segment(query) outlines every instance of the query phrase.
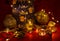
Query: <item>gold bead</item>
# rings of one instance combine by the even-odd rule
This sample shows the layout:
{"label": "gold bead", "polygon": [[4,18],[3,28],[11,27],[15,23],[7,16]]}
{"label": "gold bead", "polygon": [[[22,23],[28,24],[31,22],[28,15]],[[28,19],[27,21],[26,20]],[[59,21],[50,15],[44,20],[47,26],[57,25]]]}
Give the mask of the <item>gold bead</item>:
{"label": "gold bead", "polygon": [[28,1],[28,3],[31,3],[31,1]]}
{"label": "gold bead", "polygon": [[25,21],[25,17],[24,16],[20,16],[20,21],[23,22]]}
{"label": "gold bead", "polygon": [[28,7],[29,13],[33,13],[34,8],[33,7],[29,7],[29,9]]}
{"label": "gold bead", "polygon": [[54,17],[51,18],[54,20]]}
{"label": "gold bead", "polygon": [[59,23],[58,19],[57,22],[58,23]]}

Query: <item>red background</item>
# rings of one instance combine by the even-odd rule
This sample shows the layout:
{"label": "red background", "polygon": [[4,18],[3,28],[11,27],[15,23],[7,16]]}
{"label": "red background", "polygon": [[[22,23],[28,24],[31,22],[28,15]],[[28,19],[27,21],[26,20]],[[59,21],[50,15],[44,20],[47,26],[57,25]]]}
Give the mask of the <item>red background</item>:
{"label": "red background", "polygon": [[[58,0],[35,0],[34,3],[35,10],[36,12],[42,9],[45,9],[48,13],[49,11],[53,12],[55,19],[59,20],[60,22],[60,1]],[[3,21],[6,14],[10,14],[11,13],[11,9],[10,5],[6,3],[6,0],[0,0],[0,29],[1,31],[4,27],[3,26]],[[56,32],[52,34],[53,38],[53,40],[50,34],[50,36],[47,35],[44,39],[43,37],[41,38],[37,37],[39,38],[36,37],[36,39],[31,39],[30,41],[53,41],[51,40],[55,41],[59,41],[60,37],[60,25],[59,27],[60,23],[58,23],[57,26],[57,31]],[[30,40],[27,38],[25,38],[20,41],[26,41],[24,40],[28,41]],[[16,39],[15,38],[15,40],[16,40]]]}

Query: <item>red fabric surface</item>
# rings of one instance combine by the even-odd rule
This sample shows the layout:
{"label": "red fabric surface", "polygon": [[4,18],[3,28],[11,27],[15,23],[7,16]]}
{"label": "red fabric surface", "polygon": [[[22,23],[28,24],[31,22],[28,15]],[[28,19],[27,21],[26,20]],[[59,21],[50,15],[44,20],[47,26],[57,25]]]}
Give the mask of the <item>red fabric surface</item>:
{"label": "red fabric surface", "polygon": [[[5,41],[7,37],[8,38],[11,39],[8,41],[14,41],[12,40],[17,41],[47,41],[45,40],[50,41],[52,41],[51,35],[49,36],[50,35],[40,36],[34,31],[31,33],[26,33],[24,37],[25,38],[14,38],[14,36],[12,32],[6,33],[4,32],[0,33],[0,41]],[[9,36],[8,37],[8,35],[9,35]]]}
{"label": "red fabric surface", "polygon": [[[60,13],[59,15],[60,11],[60,1],[58,0],[35,0],[34,4],[35,10],[36,12],[42,9],[46,9],[47,13],[49,11],[53,12],[56,19],[60,20]],[[13,38],[9,41],[59,41],[60,39],[60,26],[57,26],[57,32],[53,33],[51,38],[51,35],[47,35],[44,37],[39,37],[34,34],[33,33],[33,38],[30,37],[30,39],[27,35],[26,37],[21,39]],[[2,30],[6,27],[3,26],[3,21],[6,14],[10,14],[11,12],[11,8],[9,4],[6,4],[6,0],[0,0],[0,30]],[[1,41],[5,41],[3,37],[1,38],[0,39]],[[2,39],[4,40],[1,40]]]}
{"label": "red fabric surface", "polygon": [[52,41],[60,41],[60,25],[55,26],[57,27],[57,31],[54,33],[52,33]]}

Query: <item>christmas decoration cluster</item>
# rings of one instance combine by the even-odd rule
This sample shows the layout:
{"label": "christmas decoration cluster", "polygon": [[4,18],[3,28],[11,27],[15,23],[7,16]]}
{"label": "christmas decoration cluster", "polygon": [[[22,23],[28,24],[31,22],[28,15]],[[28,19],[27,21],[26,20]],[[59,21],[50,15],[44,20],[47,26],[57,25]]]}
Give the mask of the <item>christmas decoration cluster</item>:
{"label": "christmas decoration cluster", "polygon": [[[45,9],[41,9],[41,11],[39,11],[36,13],[34,12],[34,8],[33,1],[31,0],[13,0],[11,6],[12,10],[12,14],[10,14],[6,15],[6,16],[3,23],[5,24],[3,25],[7,28],[3,31],[1,32],[6,33],[12,32],[11,33],[7,35],[6,40],[7,41],[11,39],[9,38],[14,37],[19,38],[23,38],[24,37],[26,33],[31,33],[35,30],[38,35],[41,36],[45,36],[47,34],[53,34],[51,33],[56,31],[56,26],[55,28],[56,23],[54,21],[50,20],[48,13],[49,14],[52,12],[46,13]],[[54,19],[54,18],[55,17],[51,18]],[[9,37],[10,35],[11,37]],[[11,35],[12,35],[13,36],[11,36]]]}

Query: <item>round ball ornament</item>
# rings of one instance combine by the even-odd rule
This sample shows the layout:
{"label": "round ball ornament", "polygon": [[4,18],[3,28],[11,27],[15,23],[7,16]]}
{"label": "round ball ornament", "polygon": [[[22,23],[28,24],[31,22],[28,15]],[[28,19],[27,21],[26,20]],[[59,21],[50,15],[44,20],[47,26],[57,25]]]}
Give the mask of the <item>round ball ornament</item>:
{"label": "round ball ornament", "polygon": [[19,18],[21,22],[25,22],[26,21],[25,16],[20,16]]}
{"label": "round ball ornament", "polygon": [[56,23],[52,21],[49,21],[48,26],[51,27],[56,25]]}
{"label": "round ball ornament", "polygon": [[44,24],[48,23],[49,19],[47,12],[46,14],[44,10],[42,11],[43,10],[40,11],[35,14],[36,18],[36,19],[39,23]]}
{"label": "round ball ornament", "polygon": [[56,30],[56,26],[55,28],[56,23],[52,21],[49,21],[47,28],[49,30],[52,32],[55,32]]}
{"label": "round ball ornament", "polygon": [[16,27],[16,21],[14,17],[13,16],[9,14],[10,15],[7,15],[4,21],[5,22],[3,22],[5,27]]}
{"label": "round ball ornament", "polygon": [[40,29],[39,32],[39,36],[45,36],[46,34],[46,33],[45,29]]}

